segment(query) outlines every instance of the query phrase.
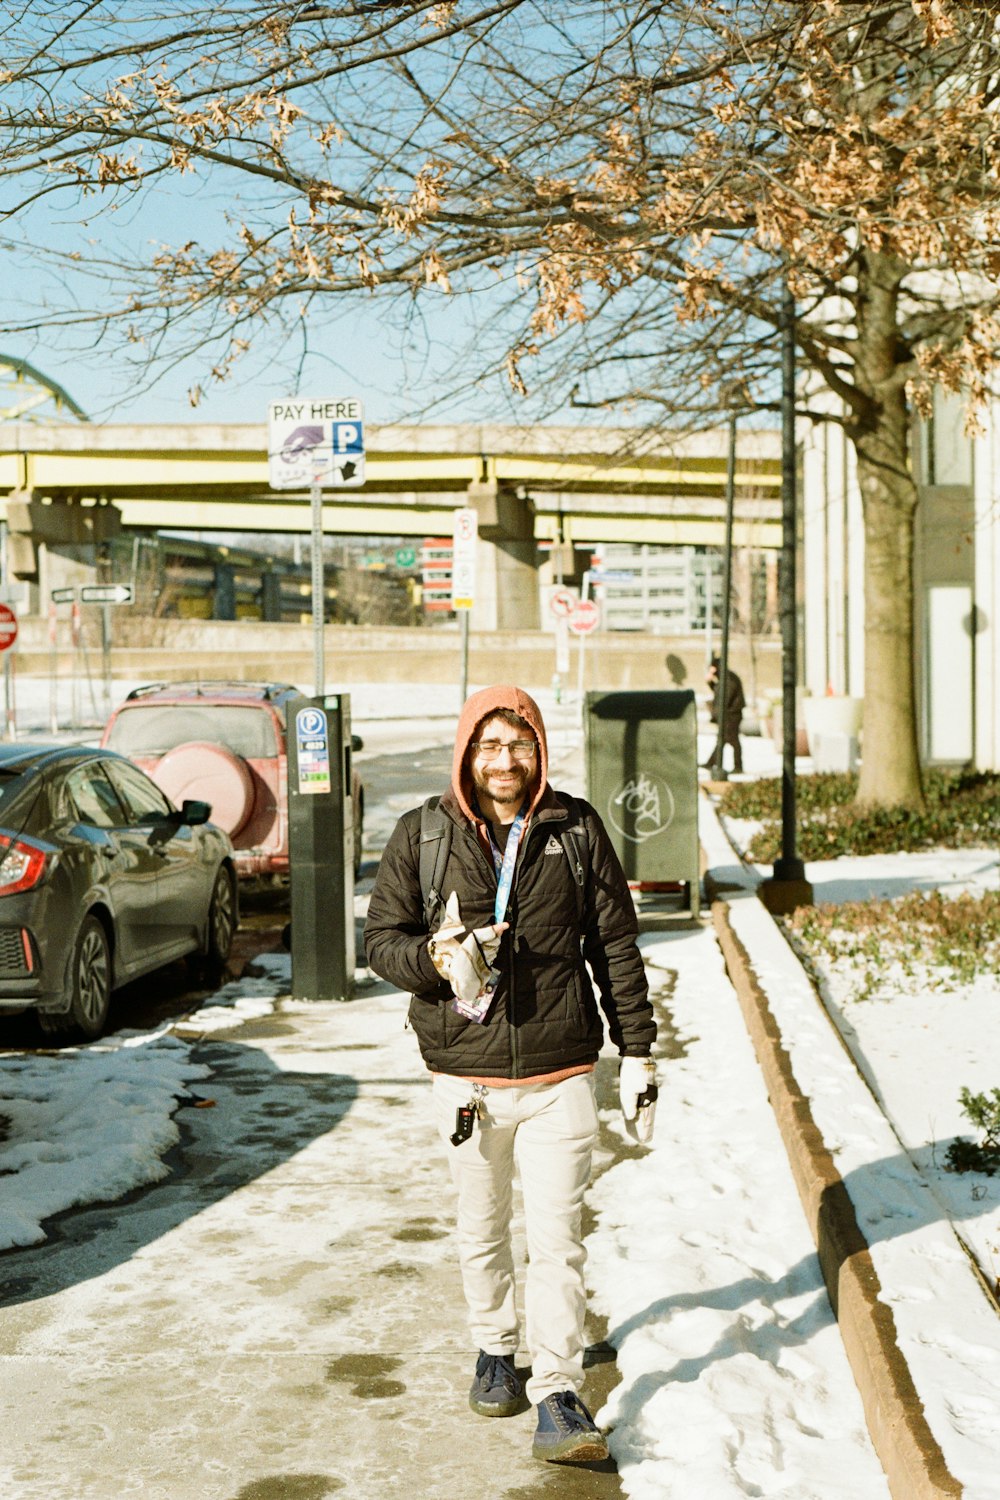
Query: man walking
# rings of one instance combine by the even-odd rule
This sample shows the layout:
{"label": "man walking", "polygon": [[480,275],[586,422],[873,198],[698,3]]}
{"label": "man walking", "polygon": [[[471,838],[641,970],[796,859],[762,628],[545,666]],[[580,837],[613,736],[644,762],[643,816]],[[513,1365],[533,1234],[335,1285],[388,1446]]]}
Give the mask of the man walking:
{"label": "man walking", "polygon": [[743,684],[739,676],[727,665],[725,688],[725,703],[722,702],[722,685],[720,679],[721,662],[719,656],[713,655],[705,681],[712,694],[709,719],[719,726],[717,741],[709,760],[704,763],[707,768],[722,768],[725,746],[731,745],[734,755],[734,772],[741,773],[743,768],[741,744],[739,734],[745,703]]}
{"label": "man walking", "polygon": [[[364,940],[371,969],[412,994],[409,1015],[424,1061],[433,1074],[433,1105],[458,1195],[458,1252],[471,1332],[479,1351],[469,1400],[473,1411],[482,1416],[511,1416],[529,1401],[538,1408],[533,1454],[549,1461],[590,1462],[607,1458],[608,1446],[578,1394],[583,1382],[585,1292],[581,1213],[598,1126],[593,1073],[603,1038],[601,1010],[621,1059],[618,1090],[627,1127],[638,1140],[650,1138],[656,1075],[650,1055],[655,1025],[638,947],[635,910],[618,860],[595,809],[549,786],[544,722],[533,698],[514,686],[496,686],[472,695],[461,711],[450,782],[432,821],[417,808],[402,817],[386,846],[370,901]],[[533,1369],[525,1387],[514,1368],[519,1342],[511,1242],[512,1182],[515,1158],[522,1186],[528,1254],[524,1328]],[[435,891],[427,892],[430,843],[447,854]]]}

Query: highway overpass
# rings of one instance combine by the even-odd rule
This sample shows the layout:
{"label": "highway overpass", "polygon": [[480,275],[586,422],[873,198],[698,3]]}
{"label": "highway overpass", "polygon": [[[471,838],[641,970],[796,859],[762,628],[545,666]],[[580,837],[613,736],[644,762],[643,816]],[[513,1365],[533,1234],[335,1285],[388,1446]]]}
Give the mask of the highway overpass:
{"label": "highway overpass", "polygon": [[[415,537],[450,535],[454,508],[472,504],[480,515],[482,601],[476,604],[482,629],[528,623],[537,613],[538,569],[545,566],[547,542],[582,546],[611,541],[674,545],[722,545],[729,438],[723,429],[668,440],[625,429],[456,424],[366,426],[366,484],[362,490],[326,491],[323,508],[324,530],[330,533]],[[155,530],[309,532],[309,494],[269,490],[266,425],[111,425],[25,422],[0,425],[0,493],[16,503],[59,507],[89,513],[109,503],[119,509],[124,526]],[[737,546],[780,547],[780,441],[775,432],[744,430],[739,433],[735,481]]]}

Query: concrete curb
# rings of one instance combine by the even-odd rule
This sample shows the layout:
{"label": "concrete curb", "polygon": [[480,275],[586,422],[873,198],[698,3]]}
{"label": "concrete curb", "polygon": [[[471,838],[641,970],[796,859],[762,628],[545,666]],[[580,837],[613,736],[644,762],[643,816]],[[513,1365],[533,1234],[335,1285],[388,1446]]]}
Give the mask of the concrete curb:
{"label": "concrete curb", "polygon": [[730,924],[728,903],[711,898],[712,921],[766,1084],[809,1226],[815,1241],[824,1279],[861,1398],[871,1436],[896,1500],[932,1500],[963,1495],[963,1487],[950,1472],[927,1420],[909,1369],[897,1343],[895,1321],[890,1307],[881,1299],[879,1279],[846,1186],[814,1120],[809,1101],[798,1084],[767,997],[744,946]]}

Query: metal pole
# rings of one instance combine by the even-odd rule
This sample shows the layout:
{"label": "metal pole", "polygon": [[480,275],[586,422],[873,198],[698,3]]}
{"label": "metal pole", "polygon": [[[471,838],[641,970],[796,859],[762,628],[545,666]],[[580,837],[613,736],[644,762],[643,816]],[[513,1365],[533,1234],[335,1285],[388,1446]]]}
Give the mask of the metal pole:
{"label": "metal pole", "polygon": [[732,553],[735,489],[736,440],[737,418],[731,413],[729,420],[724,557],[722,600],[722,622],[717,712],[718,716],[718,734],[712,768],[713,779],[726,780],[728,775],[723,766],[725,733],[725,707],[727,698],[729,637],[730,633]]}
{"label": "metal pole", "polygon": [[110,714],[112,697],[111,677],[112,673],[111,662],[111,608],[106,604],[102,606],[102,661],[103,683],[104,713],[105,718]]}
{"label": "metal pole", "polygon": [[9,740],[16,740],[16,720],[13,678],[12,650],[8,649],[4,654],[3,668],[4,672],[5,728],[5,737]]}
{"label": "metal pole", "polygon": [[467,608],[460,611],[461,653],[461,690],[460,707],[465,704],[468,694],[469,660],[469,639],[470,633],[469,620],[470,612]]}
{"label": "metal pole", "polygon": [[796,600],[796,481],[795,408],[795,308],[793,295],[786,280],[783,290],[781,328],[782,374],[782,544],[779,600],[782,649],[783,712],[782,825],[782,856],[773,865],[773,877],[760,885],[760,897],[773,913],[787,913],[812,901],[812,888],[805,879],[805,869],[796,852],[796,807],[795,784],[797,641]]}
{"label": "metal pole", "polygon": [[322,487],[314,482],[310,489],[311,511],[312,616],[313,625],[314,695],[321,699],[325,693],[325,656],[324,643],[325,601],[323,551]]}
{"label": "metal pole", "polygon": [[58,616],[57,607],[54,602],[50,602],[48,611],[49,623],[50,665],[50,732],[56,734],[59,728],[58,717]]}

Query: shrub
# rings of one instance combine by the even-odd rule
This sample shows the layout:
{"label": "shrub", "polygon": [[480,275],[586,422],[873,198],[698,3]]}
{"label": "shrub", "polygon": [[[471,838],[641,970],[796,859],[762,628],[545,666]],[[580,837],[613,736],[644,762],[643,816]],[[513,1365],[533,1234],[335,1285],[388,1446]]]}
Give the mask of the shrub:
{"label": "shrub", "polygon": [[1000,892],[964,893],[952,897],[937,890],[913,892],[899,899],[850,902],[800,908],[782,921],[791,940],[813,973],[840,964],[842,976],[845,961],[854,966],[853,1000],[869,999],[884,982],[890,968],[896,966],[907,977],[919,972],[923,988],[946,990],[971,983],[985,975],[1000,977]]}
{"label": "shrub", "polygon": [[[942,847],[966,847],[996,844],[1000,832],[1000,774],[984,772],[947,772],[932,770],[926,774],[926,810],[890,809],[858,810],[852,803],[858,785],[855,773],[824,773],[799,777],[796,781],[797,823],[797,848],[801,859],[811,860]],[[762,781],[730,784],[720,798],[720,811],[726,816],[763,822],[746,852],[757,863],[771,863],[781,853],[781,779],[771,778]]]}
{"label": "shrub", "polygon": [[965,1115],[984,1137],[980,1142],[971,1142],[961,1138],[955,1140],[946,1152],[946,1168],[954,1172],[979,1171],[991,1176],[1000,1168],[1000,1088],[994,1088],[990,1094],[982,1093],[973,1094],[968,1088],[962,1088],[959,1098]]}

